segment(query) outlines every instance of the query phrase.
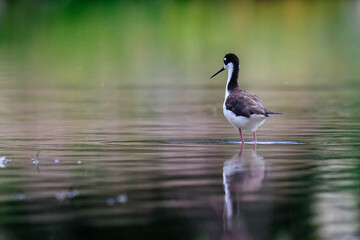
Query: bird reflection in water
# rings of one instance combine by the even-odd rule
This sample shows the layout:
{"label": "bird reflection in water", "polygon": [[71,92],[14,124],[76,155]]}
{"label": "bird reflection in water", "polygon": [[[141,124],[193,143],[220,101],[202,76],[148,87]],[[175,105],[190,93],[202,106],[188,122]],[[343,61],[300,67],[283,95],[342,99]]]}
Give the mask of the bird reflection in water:
{"label": "bird reflection in water", "polygon": [[[240,153],[236,154],[230,159],[224,162],[223,171],[223,182],[225,194],[224,199],[224,209],[223,213],[224,229],[224,234],[223,239],[250,239],[254,239],[254,233],[259,228],[264,231],[263,224],[267,217],[266,218],[267,207],[262,204],[258,209],[256,203],[259,199],[260,201],[258,192],[262,187],[265,176],[266,165],[263,157],[259,155],[256,151],[242,151],[241,147]],[[261,239],[263,239],[265,233],[260,233],[260,237],[258,233],[255,233]],[[254,202],[256,207],[250,205]]]}

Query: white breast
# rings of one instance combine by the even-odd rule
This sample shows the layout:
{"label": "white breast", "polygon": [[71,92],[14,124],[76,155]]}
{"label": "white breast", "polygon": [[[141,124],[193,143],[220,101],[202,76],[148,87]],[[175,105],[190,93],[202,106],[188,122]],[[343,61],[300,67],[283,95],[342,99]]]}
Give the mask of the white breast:
{"label": "white breast", "polygon": [[226,101],[226,97],[223,106],[223,112],[226,118],[236,129],[247,130],[254,132],[265,122],[266,118],[264,115],[258,114],[252,114],[249,118],[241,116],[237,116],[231,111],[226,109],[225,103]]}

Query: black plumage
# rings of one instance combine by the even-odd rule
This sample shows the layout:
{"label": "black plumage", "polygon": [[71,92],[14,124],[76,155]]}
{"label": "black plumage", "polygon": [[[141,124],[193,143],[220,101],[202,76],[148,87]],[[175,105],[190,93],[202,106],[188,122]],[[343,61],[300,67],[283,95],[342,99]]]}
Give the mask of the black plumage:
{"label": "black plumage", "polygon": [[230,91],[225,103],[226,109],[231,111],[237,116],[243,116],[249,118],[253,114],[259,114],[263,115],[267,117],[270,117],[269,113],[270,114],[281,114],[279,113],[268,110],[264,107],[260,98],[253,94],[245,90],[241,89],[238,86]]}

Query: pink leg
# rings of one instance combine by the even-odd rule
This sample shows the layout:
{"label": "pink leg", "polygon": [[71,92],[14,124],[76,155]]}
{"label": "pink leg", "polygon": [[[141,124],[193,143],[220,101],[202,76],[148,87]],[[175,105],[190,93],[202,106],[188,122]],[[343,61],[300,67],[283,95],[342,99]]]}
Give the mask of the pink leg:
{"label": "pink leg", "polygon": [[256,147],[257,141],[256,136],[256,132],[253,132],[254,140],[254,151],[256,151]]}
{"label": "pink leg", "polygon": [[243,148],[244,144],[244,140],[241,129],[239,127],[239,132],[241,139],[241,148],[239,153],[239,157],[241,155]]}
{"label": "pink leg", "polygon": [[244,144],[244,141],[241,129],[239,127],[239,132],[241,139],[242,144]]}
{"label": "pink leg", "polygon": [[241,143],[241,147],[240,150],[239,155],[240,157],[243,150],[244,143]]}

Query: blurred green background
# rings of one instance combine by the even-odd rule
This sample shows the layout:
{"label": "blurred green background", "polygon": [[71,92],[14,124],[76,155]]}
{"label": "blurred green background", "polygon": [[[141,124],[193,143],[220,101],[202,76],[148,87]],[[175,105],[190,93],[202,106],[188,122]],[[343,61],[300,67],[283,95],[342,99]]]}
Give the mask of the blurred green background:
{"label": "blurred green background", "polygon": [[222,57],[229,52],[235,52],[240,58],[242,80],[245,86],[293,85],[322,86],[330,82],[337,85],[346,84],[358,84],[360,53],[360,1],[154,1],[73,1],[69,0],[49,1],[1,1],[0,5],[0,69],[2,80],[12,81],[22,84],[81,86],[157,84],[196,85],[214,84],[221,87],[225,82],[207,79],[222,66]]}

